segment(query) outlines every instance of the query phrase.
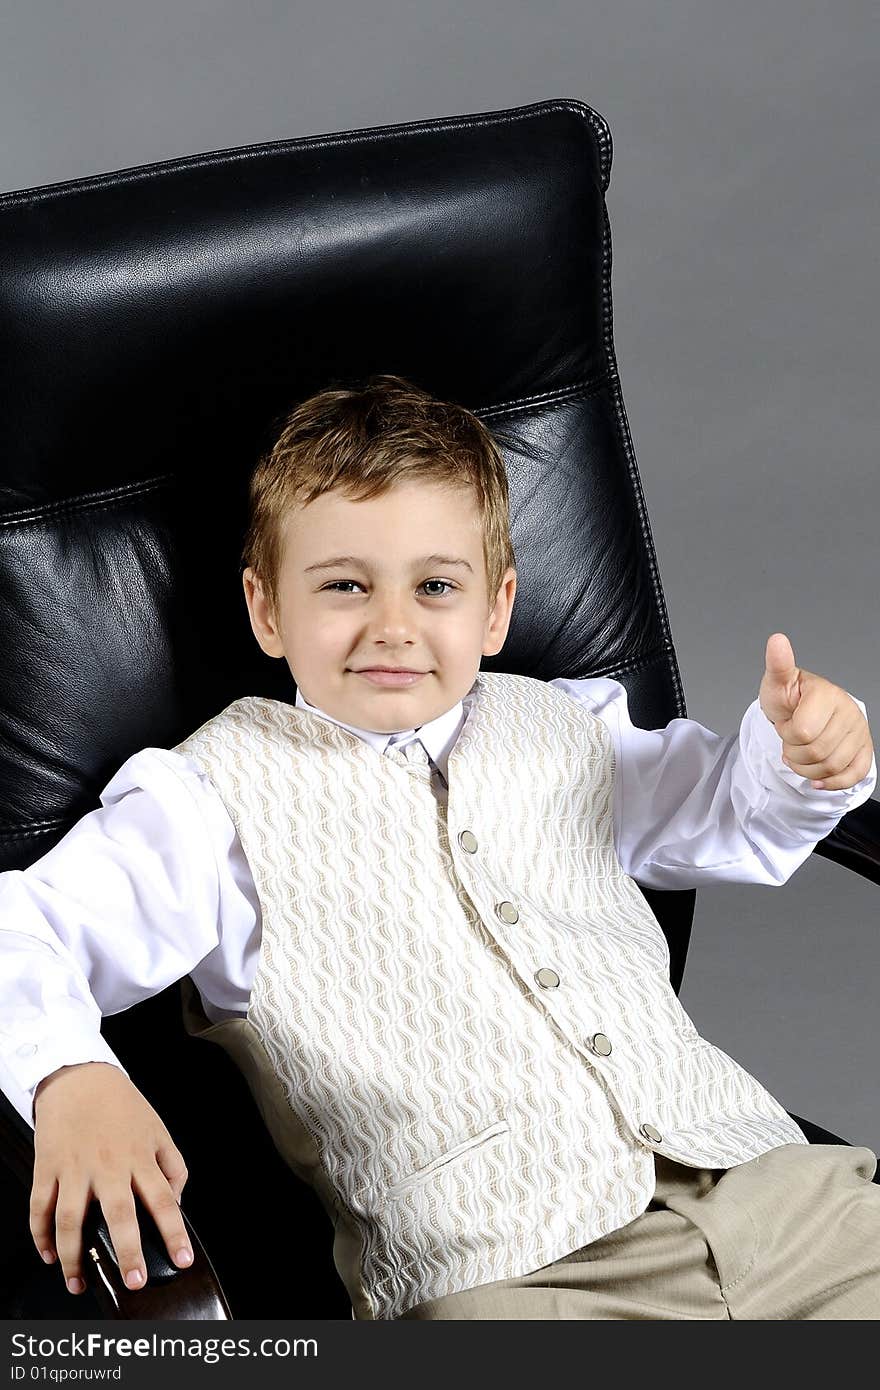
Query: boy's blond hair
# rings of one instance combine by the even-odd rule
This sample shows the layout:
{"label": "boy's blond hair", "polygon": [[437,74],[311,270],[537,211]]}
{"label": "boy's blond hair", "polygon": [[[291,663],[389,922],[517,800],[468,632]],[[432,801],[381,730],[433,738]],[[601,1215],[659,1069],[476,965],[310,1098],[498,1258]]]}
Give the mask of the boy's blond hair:
{"label": "boy's blond hair", "polygon": [[506,568],[516,566],[509,531],[509,503],[506,471],[498,446],[486,426],[465,407],[439,400],[400,376],[382,373],[369,378],[363,389],[328,388],[308,398],[288,413],[274,444],[258,461],[249,482],[249,520],[242,551],[242,568],[251,567],[259,577],[273,614],[277,612],[283,521],[296,504],[304,506],[322,494],[336,489],[352,500],[365,500],[384,493],[396,482],[417,478],[472,489],[481,523],[491,612]]}

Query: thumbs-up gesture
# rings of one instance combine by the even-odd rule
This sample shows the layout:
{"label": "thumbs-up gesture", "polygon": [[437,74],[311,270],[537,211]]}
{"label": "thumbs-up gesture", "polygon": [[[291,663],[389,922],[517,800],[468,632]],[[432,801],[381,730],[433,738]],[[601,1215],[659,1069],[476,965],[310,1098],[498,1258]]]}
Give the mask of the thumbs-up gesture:
{"label": "thumbs-up gesture", "polygon": [[846,691],[822,677],[797,666],[791,642],[784,633],[774,633],[768,638],[765,655],[765,671],[760,685],[759,704],[783,741],[782,761],[795,772],[811,781],[813,786],[831,790],[850,788],[866,776],[872,765],[874,750],[868,722],[856,703]]}

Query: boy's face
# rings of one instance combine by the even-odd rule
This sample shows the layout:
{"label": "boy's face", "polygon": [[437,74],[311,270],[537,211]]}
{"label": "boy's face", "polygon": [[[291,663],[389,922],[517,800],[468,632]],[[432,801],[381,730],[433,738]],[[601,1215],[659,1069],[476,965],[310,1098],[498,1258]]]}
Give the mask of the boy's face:
{"label": "boy's face", "polygon": [[[286,518],[277,615],[270,612],[257,576],[246,568],[243,583],[253,631],[264,653],[285,658],[304,699],[344,723],[378,732],[394,732],[422,725],[451,709],[470,689],[479,669],[481,655],[497,655],[506,640],[516,587],[516,570],[508,568],[491,611],[476,501],[471,490],[417,480],[395,484],[385,495],[356,502],[337,492],[326,493]],[[404,668],[420,673],[415,677],[383,678],[368,671],[383,667]]]}

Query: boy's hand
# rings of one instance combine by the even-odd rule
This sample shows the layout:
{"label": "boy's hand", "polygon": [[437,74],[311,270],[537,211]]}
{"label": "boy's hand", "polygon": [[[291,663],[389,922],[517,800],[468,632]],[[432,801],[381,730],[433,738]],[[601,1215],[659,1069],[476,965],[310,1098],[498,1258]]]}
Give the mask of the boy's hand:
{"label": "boy's hand", "polygon": [[99,1199],[126,1285],[134,1290],[146,1284],[146,1268],[142,1253],[133,1189],[149,1209],[176,1265],[184,1267],[192,1262],[192,1250],[179,1208],[180,1195],[188,1175],[185,1163],[158,1114],[120,1069],[107,1063],[94,1062],[63,1066],[42,1080],[35,1093],[35,1165],[30,1207],[30,1229],[38,1251],[49,1264],[57,1252],[67,1286],[73,1294],[86,1289],[82,1273],[82,1226],[92,1196]]}
{"label": "boy's hand", "polygon": [[824,678],[795,665],[793,648],[785,633],[774,633],[767,640],[764,671],[759,693],[760,706],[783,741],[782,760],[796,773],[812,780],[813,786],[836,790],[852,787],[866,776],[871,768],[874,752],[870,729],[865,716],[848,693]]}

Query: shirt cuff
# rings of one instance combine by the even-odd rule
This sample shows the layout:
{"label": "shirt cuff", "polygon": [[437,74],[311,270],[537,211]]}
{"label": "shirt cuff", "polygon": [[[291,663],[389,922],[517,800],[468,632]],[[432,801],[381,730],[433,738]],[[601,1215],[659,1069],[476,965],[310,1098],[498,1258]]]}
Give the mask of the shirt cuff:
{"label": "shirt cuff", "polygon": [[[6,1072],[14,1082],[23,1103],[16,1106],[30,1125],[34,1128],[33,1103],[35,1089],[43,1079],[62,1066],[91,1062],[106,1062],[119,1068],[125,1076],[130,1075],[100,1034],[96,1036],[91,1035],[80,1040],[67,1040],[62,1044],[48,1040],[41,1043],[17,1039],[14,1046],[5,1043],[0,1049],[0,1059]],[[25,1096],[30,1102],[27,1115],[22,1110]]]}
{"label": "shirt cuff", "polygon": [[[877,782],[876,756],[872,758],[872,764],[865,776],[850,788],[833,789],[813,787],[810,779],[795,772],[782,761],[782,739],[760,706],[760,701],[757,697],[747,710],[743,720],[744,748],[754,754],[752,760],[755,776],[770,794],[786,789],[796,792],[800,798],[817,811],[839,816],[868,800]],[[856,697],[851,697],[866,716],[866,705]]]}

